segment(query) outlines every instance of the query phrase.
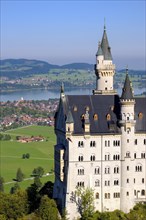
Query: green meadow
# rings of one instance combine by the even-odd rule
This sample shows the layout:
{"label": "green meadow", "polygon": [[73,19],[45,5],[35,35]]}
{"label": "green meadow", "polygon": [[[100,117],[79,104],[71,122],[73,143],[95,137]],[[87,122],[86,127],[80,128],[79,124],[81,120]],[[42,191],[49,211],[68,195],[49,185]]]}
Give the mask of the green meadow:
{"label": "green meadow", "polygon": [[[7,131],[8,132],[3,132],[6,134],[10,134],[12,139],[9,141],[1,141],[0,144],[0,174],[4,179],[5,183],[4,187],[6,192],[9,192],[11,187],[14,185],[13,179],[17,178],[16,177],[16,173],[18,168],[22,168],[21,169],[25,176],[25,179],[30,178],[32,173],[33,169],[39,166],[43,167],[45,174],[51,172],[54,168],[54,147],[56,140],[54,132],[54,127],[42,126],[28,126],[30,127],[25,127]],[[21,143],[16,140],[17,135],[18,136],[30,136],[37,136],[42,135],[45,139],[41,142]],[[54,182],[54,175],[52,172],[51,174],[41,178],[41,182],[44,183],[50,180]],[[29,186],[34,181],[31,179],[24,181],[20,183],[19,184],[21,188],[25,188]],[[22,155],[27,153],[31,156],[30,157],[29,159],[22,159]]]}

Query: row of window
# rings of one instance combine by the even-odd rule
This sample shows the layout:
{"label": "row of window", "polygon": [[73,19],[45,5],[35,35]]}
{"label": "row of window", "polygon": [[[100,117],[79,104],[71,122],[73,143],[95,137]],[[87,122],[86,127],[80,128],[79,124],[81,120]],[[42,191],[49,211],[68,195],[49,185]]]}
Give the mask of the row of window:
{"label": "row of window", "polygon": [[[141,166],[140,164],[136,166],[135,169],[136,172],[142,172],[142,164]],[[85,173],[84,172],[84,168],[82,167],[78,169],[78,175],[84,175]],[[97,175],[101,174],[100,173],[100,167],[96,167],[94,170],[94,174]],[[104,170],[105,175],[106,174],[110,174],[110,167],[108,166],[106,166]],[[113,170],[114,172],[114,174],[118,174],[120,170],[118,166],[115,166]],[[127,171],[129,171],[129,166],[127,166]]]}
{"label": "row of window", "polygon": [[[113,192],[113,198],[120,198],[120,193],[119,192],[115,192],[114,194]],[[110,193],[105,193],[104,196],[105,199],[110,199],[111,195]],[[99,197],[99,193],[96,193],[95,196],[96,200],[97,199],[101,198]]]}
{"label": "row of window", "polygon": [[[145,153],[141,153],[141,158],[143,158],[141,159],[146,158],[146,154]],[[135,152],[134,154],[134,158],[136,159],[137,158],[137,154]],[[129,156],[130,158],[130,154],[129,152]]]}
{"label": "row of window", "polygon": [[[138,140],[136,138],[134,141],[135,146],[136,145],[138,145]],[[144,139],[143,142],[144,145],[146,145],[146,139]],[[129,143],[129,139],[127,139],[127,143]]]}
{"label": "row of window", "polygon": [[[119,180],[117,179],[115,179],[113,183],[114,183],[115,187],[117,185],[119,185]],[[100,186],[100,180],[96,180],[95,183],[95,187]],[[104,183],[105,186],[110,186],[110,181],[108,180],[107,179]],[[142,178],[142,183],[144,183],[144,178]],[[127,179],[126,182],[129,183],[129,179]],[[134,178],[134,182],[135,184],[135,180]]]}
{"label": "row of window", "polygon": [[[120,160],[120,155],[116,154],[117,155],[113,155],[113,160]],[[108,152],[105,156],[105,159],[106,161],[111,159],[110,156],[110,155]],[[96,160],[95,155],[91,155],[90,157],[90,161],[95,161]],[[78,161],[83,161],[84,160],[83,155],[81,155],[78,157]],[[141,157],[142,159],[146,158],[146,154],[145,153],[141,153]],[[130,152],[126,152],[126,157],[130,158],[128,157],[130,157]],[[136,160],[136,153],[134,153],[134,157]]]}
{"label": "row of window", "polygon": [[[114,140],[113,142],[113,146],[120,146],[120,140]],[[105,147],[110,147],[111,143],[111,141],[109,140],[105,140]],[[94,141],[90,141],[90,147],[96,147],[96,142]],[[79,141],[78,143],[78,147],[84,147],[84,142],[83,141]],[[136,138],[134,141],[135,146],[136,145],[138,144],[138,140]],[[146,139],[144,139],[143,142],[144,145],[146,145]],[[127,143],[129,143],[129,139],[127,139]]]}
{"label": "row of window", "polygon": [[[117,155],[113,155],[113,160],[120,160],[120,155],[116,154]],[[95,155],[94,154],[90,156],[90,161],[95,161],[96,159]],[[81,155],[78,157],[78,161],[83,161],[84,160],[83,155]],[[110,154],[106,154],[105,156],[105,160],[110,160]]]}
{"label": "row of window", "polygon": [[[100,167],[96,167],[94,170],[94,174],[96,175],[100,174]],[[79,168],[78,171],[78,175],[84,175],[85,173],[84,172],[84,168]],[[105,174],[109,174],[110,172],[110,167],[106,166],[108,167],[105,167],[104,172],[105,170]],[[115,167],[114,168],[114,172],[115,174],[119,173],[119,167],[117,166]]]}

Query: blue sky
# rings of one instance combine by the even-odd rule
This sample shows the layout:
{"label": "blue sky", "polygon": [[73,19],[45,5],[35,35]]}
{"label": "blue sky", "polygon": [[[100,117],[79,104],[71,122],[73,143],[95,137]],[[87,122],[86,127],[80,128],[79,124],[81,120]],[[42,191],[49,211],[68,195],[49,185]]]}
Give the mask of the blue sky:
{"label": "blue sky", "polygon": [[146,55],[146,8],[146,4],[145,0],[123,0],[83,1],[66,1],[49,1],[37,0],[39,1],[21,0],[17,1],[9,0],[1,0],[1,59],[10,58],[23,58],[44,60],[53,64],[65,64],[73,62],[82,62],[95,63],[95,56],[97,49],[98,41],[102,38],[104,22],[104,17],[106,20],[106,26],[109,43],[111,47],[112,55],[117,68],[124,68],[128,65],[130,69],[146,69],[145,63]]}

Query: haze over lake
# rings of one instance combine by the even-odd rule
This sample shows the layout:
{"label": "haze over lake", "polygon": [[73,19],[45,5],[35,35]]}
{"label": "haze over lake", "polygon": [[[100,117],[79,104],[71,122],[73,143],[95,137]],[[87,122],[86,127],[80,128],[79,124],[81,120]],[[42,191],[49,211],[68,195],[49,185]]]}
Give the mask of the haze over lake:
{"label": "haze over lake", "polygon": [[[59,98],[60,96],[60,89],[53,90],[43,89],[33,89],[31,90],[23,90],[11,92],[2,93],[0,96],[0,100],[4,102],[9,100],[10,101],[17,101],[21,99],[22,98],[25,100],[45,100]],[[92,91],[91,87],[90,89],[85,88],[83,89],[75,88],[77,89],[69,89],[71,90],[65,89],[65,94],[68,95],[92,95]],[[134,95],[136,95],[140,94],[144,92],[146,92],[146,88],[140,89],[136,89],[135,87],[134,91]],[[117,92],[120,96],[122,91],[121,89],[118,89]]]}

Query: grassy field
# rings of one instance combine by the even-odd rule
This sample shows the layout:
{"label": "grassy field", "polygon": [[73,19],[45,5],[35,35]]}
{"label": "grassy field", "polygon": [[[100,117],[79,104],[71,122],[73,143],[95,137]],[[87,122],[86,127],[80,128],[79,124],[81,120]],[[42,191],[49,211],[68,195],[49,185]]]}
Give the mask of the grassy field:
{"label": "grassy field", "polygon": [[[5,191],[10,191],[10,189],[14,184],[15,183],[11,183],[16,176],[17,169],[20,168],[25,175],[25,178],[30,178],[32,173],[33,169],[39,166],[43,167],[45,172],[46,173],[50,172],[54,167],[54,152],[55,138],[54,129],[53,127],[43,126],[28,126],[30,127],[20,128],[4,132],[11,135],[12,139],[13,140],[7,141],[1,141],[0,144],[0,175],[4,178],[5,182]],[[16,141],[16,136],[33,136],[31,135],[36,136],[41,135],[46,139],[42,142],[21,143]],[[28,186],[32,183],[33,183],[33,180],[28,180],[21,183],[20,184],[21,188],[25,188]],[[54,175],[52,175],[41,178],[41,182],[46,182],[49,180],[53,181],[54,179]],[[29,159],[22,159],[22,155],[27,153],[31,154]]]}

